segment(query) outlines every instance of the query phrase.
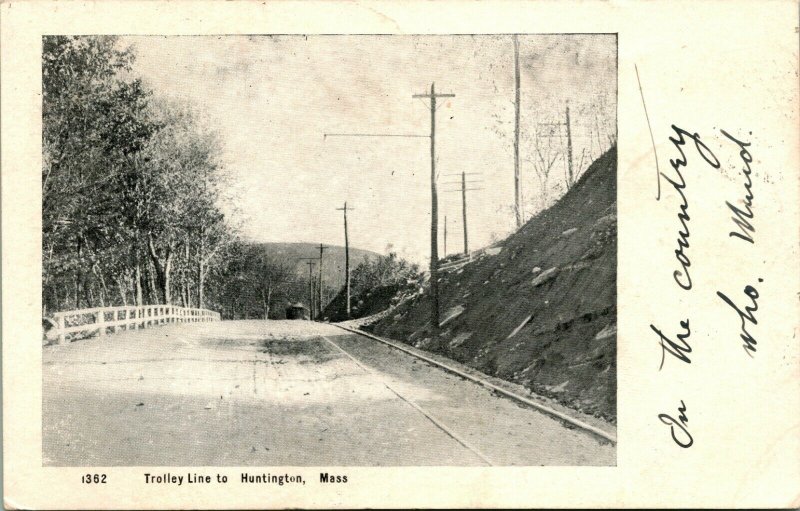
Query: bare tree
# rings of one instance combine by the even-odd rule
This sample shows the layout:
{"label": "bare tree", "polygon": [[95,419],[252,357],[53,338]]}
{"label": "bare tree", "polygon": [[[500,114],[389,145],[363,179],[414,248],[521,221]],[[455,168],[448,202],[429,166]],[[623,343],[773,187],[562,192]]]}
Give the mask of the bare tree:
{"label": "bare tree", "polygon": [[561,149],[553,143],[553,137],[537,135],[531,141],[525,160],[533,166],[536,175],[539,192],[538,201],[539,210],[546,208],[549,200],[550,185],[549,181],[551,172],[555,164],[563,155]]}
{"label": "bare tree", "polygon": [[281,299],[285,299],[285,295],[288,287],[294,279],[295,273],[295,266],[294,262],[283,256],[263,252],[257,256],[255,267],[257,281],[255,282],[257,290],[261,303],[265,320],[269,318],[275,296],[280,296]]}

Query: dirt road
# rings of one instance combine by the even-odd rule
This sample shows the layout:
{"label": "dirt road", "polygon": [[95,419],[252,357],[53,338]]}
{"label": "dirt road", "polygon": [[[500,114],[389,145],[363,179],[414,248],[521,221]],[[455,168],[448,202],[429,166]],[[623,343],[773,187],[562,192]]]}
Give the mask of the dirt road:
{"label": "dirt road", "polygon": [[387,466],[420,465],[614,465],[616,448],[582,431],[565,428],[560,422],[394,349],[329,325],[300,321],[231,321],[225,322],[170,326],[122,333],[43,349],[43,460],[48,466],[212,466]]}

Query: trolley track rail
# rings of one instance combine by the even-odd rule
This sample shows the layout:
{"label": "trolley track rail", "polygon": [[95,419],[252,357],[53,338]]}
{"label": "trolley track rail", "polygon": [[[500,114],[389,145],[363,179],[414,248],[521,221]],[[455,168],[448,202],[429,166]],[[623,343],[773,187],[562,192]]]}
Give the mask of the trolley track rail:
{"label": "trolley track rail", "polygon": [[396,343],[372,334],[338,324],[330,323],[332,325],[349,332],[363,336],[382,343],[461,377],[476,383],[482,386],[525,405],[554,418],[561,420],[594,436],[616,445],[617,441],[616,435],[611,434],[574,417],[521,395],[510,391],[492,383],[487,380],[461,370],[451,365],[446,364],[429,357],[420,354]]}

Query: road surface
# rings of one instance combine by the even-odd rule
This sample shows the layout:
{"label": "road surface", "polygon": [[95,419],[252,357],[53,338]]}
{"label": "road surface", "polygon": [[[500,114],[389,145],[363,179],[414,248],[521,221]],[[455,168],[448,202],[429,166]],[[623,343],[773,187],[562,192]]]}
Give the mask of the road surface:
{"label": "road surface", "polygon": [[230,321],[211,323],[162,326],[47,347],[43,351],[43,461],[46,466],[360,466],[615,465],[615,447],[579,429],[568,429],[560,422],[391,347],[329,325],[302,321]]}

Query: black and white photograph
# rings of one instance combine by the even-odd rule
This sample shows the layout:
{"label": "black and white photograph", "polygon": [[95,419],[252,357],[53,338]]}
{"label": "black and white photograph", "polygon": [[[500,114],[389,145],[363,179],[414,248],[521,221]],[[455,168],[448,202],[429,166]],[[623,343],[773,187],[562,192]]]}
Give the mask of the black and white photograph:
{"label": "black and white photograph", "polygon": [[7,509],[797,509],[800,477],[800,307],[800,81],[798,0],[670,0],[460,1],[230,0],[225,2],[8,0],[0,4],[0,329],[2,340],[2,502]]}
{"label": "black and white photograph", "polygon": [[504,34],[500,35],[287,35],[171,36],[47,35],[42,38],[42,464],[49,467],[119,466],[616,466],[617,372],[617,34]]}

